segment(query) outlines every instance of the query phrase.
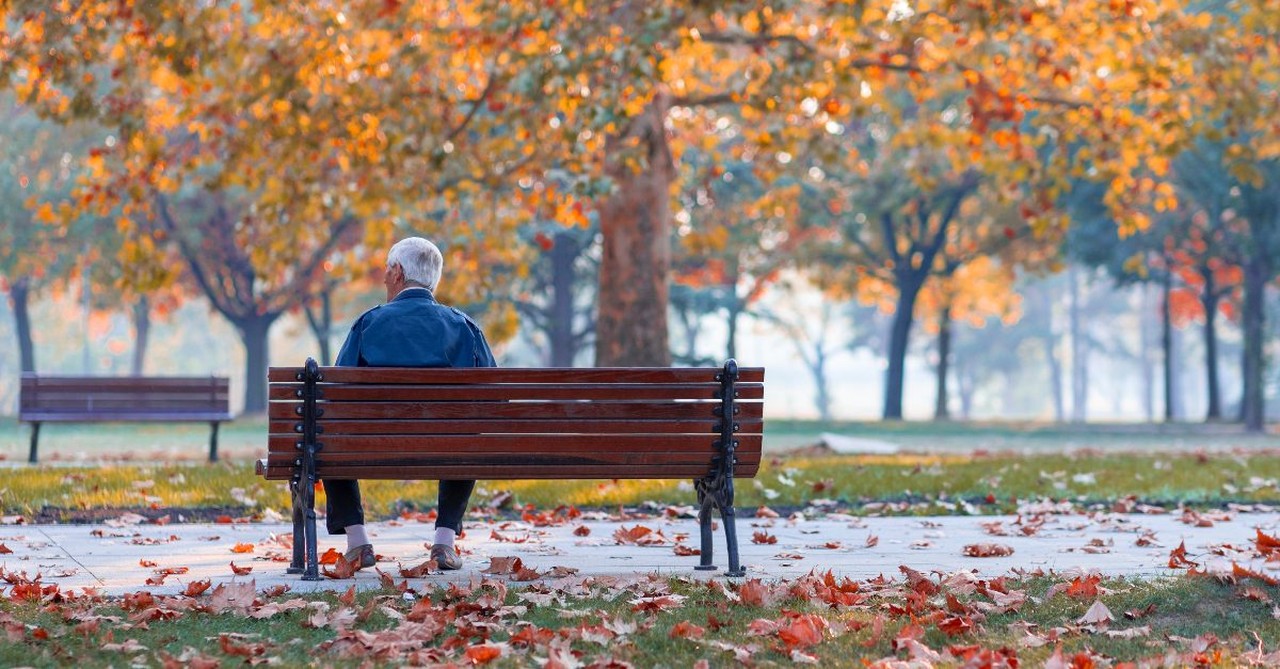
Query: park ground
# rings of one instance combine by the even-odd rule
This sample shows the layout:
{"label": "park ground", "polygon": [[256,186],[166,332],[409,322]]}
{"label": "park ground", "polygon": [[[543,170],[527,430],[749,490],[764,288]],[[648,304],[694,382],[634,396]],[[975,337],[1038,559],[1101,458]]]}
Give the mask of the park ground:
{"label": "park ground", "polygon": [[[280,570],[277,529],[289,503],[283,488],[252,475],[264,428],[248,420],[223,427],[223,463],[204,465],[207,427],[57,426],[42,433],[42,465],[26,466],[26,427],[0,422],[0,499],[5,524],[0,616],[11,643],[0,647],[4,665],[173,666],[219,666],[265,662],[287,665],[707,666],[819,664],[826,666],[1273,666],[1280,662],[1280,586],[1275,536],[1280,523],[1280,438],[1245,435],[1233,426],[894,425],[774,421],[766,437],[766,462],[754,481],[739,481],[740,536],[753,565],[744,579],[694,577],[692,570],[642,570],[606,556],[618,552],[689,550],[697,525],[687,517],[693,494],[683,482],[484,482],[468,527],[476,562],[463,579],[433,572],[422,551],[383,542],[402,559],[346,579],[337,563],[317,589],[265,578]],[[57,530],[69,545],[113,542],[139,552],[136,589],[85,588],[53,562],[21,557],[35,535]],[[366,486],[366,504],[388,538],[422,523],[434,497],[432,483],[375,482]],[[1075,526],[1117,518],[1225,530],[1215,540],[1176,543],[1177,530],[1086,539],[1073,536]],[[217,578],[183,574],[184,561],[195,563],[203,535],[244,536],[224,552],[227,564],[254,568],[254,576]],[[536,543],[583,561],[593,549],[622,567],[555,571],[554,560],[503,561],[546,527],[566,534]],[[823,434],[854,436],[900,447],[897,453],[839,454],[821,446]],[[893,543],[931,542],[961,541],[969,556],[939,563],[926,550],[889,553]],[[1045,564],[1032,556],[1038,537],[1074,543]],[[1114,567],[1139,549],[1159,568],[1125,571]],[[873,529],[907,523],[920,537]],[[666,545],[655,544],[639,528],[659,530]],[[964,535],[959,525],[985,528],[983,538]]]}

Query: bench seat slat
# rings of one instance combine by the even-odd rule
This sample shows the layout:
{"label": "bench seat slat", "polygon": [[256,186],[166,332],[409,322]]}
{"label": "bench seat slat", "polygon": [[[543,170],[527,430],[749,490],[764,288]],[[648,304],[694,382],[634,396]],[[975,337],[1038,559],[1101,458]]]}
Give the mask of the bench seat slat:
{"label": "bench seat slat", "polygon": [[[708,475],[711,469],[707,464],[674,466],[662,464],[658,465],[640,465],[631,467],[616,465],[566,467],[558,465],[529,465],[516,468],[501,465],[481,466],[417,466],[371,467],[356,465],[342,465],[340,478],[372,480],[430,480],[445,479],[511,480],[542,479],[573,480],[592,479],[697,479]],[[268,466],[265,477],[269,480],[289,480],[292,474],[292,467],[280,467]],[[757,474],[758,468],[743,466],[735,468],[735,478],[752,478]],[[319,477],[324,478],[328,473],[322,464],[317,470]]]}
{"label": "bench seat slat", "polygon": [[[325,435],[348,434],[467,434],[488,433],[519,434],[556,432],[606,434],[651,433],[710,433],[719,431],[719,418],[702,418],[693,420],[639,419],[595,421],[573,420],[500,420],[486,419],[478,421],[458,420],[325,420],[320,423]],[[269,431],[271,435],[289,435],[300,434],[294,427],[301,424],[300,420],[276,420],[270,422]],[[744,433],[759,432],[764,424],[761,418],[739,416],[736,422]]]}
{"label": "bench seat slat", "polygon": [[[620,452],[601,451],[581,452],[560,451],[556,453],[524,452],[465,452],[434,455],[429,461],[401,452],[378,451],[369,453],[344,453],[318,458],[319,468],[357,466],[390,467],[436,465],[452,466],[475,465],[507,465],[517,469],[527,466],[550,464],[565,466],[588,465],[699,465],[709,468],[711,453],[694,453],[686,451]],[[758,464],[761,456],[757,451],[738,454],[737,463],[744,465]],[[295,459],[282,455],[268,456],[269,466],[290,466]]]}
{"label": "bench seat slat", "polygon": [[[531,369],[509,368],[380,368],[375,381],[362,368],[344,367],[321,367],[322,383],[360,383],[380,385],[389,383],[442,384],[466,382],[497,383],[509,382],[522,383],[653,383],[714,382],[719,370],[706,368],[549,368]],[[268,375],[271,382],[297,382],[303,368],[271,368]],[[763,382],[765,368],[739,368],[739,381],[744,383]]]}
{"label": "bench seat slat", "polygon": [[[684,450],[703,453],[709,458],[714,452],[715,435],[630,434],[622,435],[545,434],[541,435],[521,435],[518,440],[506,435],[482,435],[431,436],[427,435],[320,435],[319,442],[324,446],[319,457],[349,452],[410,451],[426,459],[439,454],[503,450],[511,452],[544,450],[552,448],[558,451],[665,451]],[[269,436],[269,453],[284,453],[292,456],[295,451],[294,445],[300,438],[295,435]],[[760,450],[762,434],[741,434],[736,436],[741,451]]]}
{"label": "bench seat slat", "polygon": [[[557,400],[591,399],[606,400],[679,400],[690,399],[717,400],[720,387],[719,383],[687,384],[559,384],[505,384],[391,385],[320,384],[324,400],[331,401],[351,400],[442,401],[528,399]],[[271,384],[270,399],[277,401],[296,401],[302,384]],[[740,384],[736,386],[739,400],[763,400],[763,384]]]}
{"label": "bench seat slat", "polygon": [[[324,412],[321,421],[340,419],[421,419],[432,418],[465,419],[506,418],[599,420],[629,418],[656,419],[696,419],[710,416],[715,404],[694,402],[553,402],[491,402],[477,403],[455,402],[326,402],[318,404]],[[298,415],[292,403],[273,403],[269,410],[270,418],[287,419]],[[742,417],[756,415],[761,403],[740,403]]]}
{"label": "bench seat slat", "polygon": [[231,413],[203,412],[175,412],[153,411],[142,409],[135,411],[126,411],[122,410],[73,412],[63,411],[49,413],[38,411],[22,412],[19,419],[25,422],[147,422],[151,421],[162,422],[223,422],[232,420]]}

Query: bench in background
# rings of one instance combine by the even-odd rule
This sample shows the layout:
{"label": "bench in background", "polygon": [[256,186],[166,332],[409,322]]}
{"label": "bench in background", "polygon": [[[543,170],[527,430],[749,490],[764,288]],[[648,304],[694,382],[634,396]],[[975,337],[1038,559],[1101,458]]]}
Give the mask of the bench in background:
{"label": "bench in background", "polygon": [[764,369],[739,367],[731,360],[723,368],[457,369],[319,367],[310,358],[304,368],[270,368],[268,459],[258,461],[257,472],[269,480],[289,480],[293,499],[294,551],[289,573],[303,573],[304,580],[318,580],[314,483],[320,479],[448,480],[453,479],[693,479],[698,499],[701,536],[701,570],[713,570],[711,511],[717,509],[724,520],[730,576],[742,576],[734,518],[734,478],[752,478],[758,470],[762,451]]}
{"label": "bench in background", "polygon": [[219,423],[232,420],[229,401],[229,379],[225,377],[131,377],[47,376],[25,373],[21,378],[19,421],[32,423],[29,462],[36,463],[40,425],[47,422],[89,423],[104,422],[209,422],[212,428],[209,445],[209,461],[216,461]]}

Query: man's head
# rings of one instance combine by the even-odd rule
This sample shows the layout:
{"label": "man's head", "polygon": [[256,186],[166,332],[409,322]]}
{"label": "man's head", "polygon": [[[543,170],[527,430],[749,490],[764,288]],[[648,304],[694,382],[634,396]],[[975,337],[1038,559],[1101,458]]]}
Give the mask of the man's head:
{"label": "man's head", "polygon": [[434,292],[439,282],[442,273],[443,259],[441,252],[432,242],[420,237],[411,237],[402,240],[393,245],[387,254],[387,267],[384,280],[388,293],[388,300],[393,299],[403,288],[415,286],[424,287]]}

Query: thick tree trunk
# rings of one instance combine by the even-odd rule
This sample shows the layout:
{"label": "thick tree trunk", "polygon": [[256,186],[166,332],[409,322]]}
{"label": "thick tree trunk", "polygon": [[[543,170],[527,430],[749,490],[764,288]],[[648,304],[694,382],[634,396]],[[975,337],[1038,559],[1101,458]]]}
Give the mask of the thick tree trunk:
{"label": "thick tree trunk", "polygon": [[[617,189],[599,208],[603,245],[598,301],[596,366],[668,366],[670,362],[667,317],[668,289],[667,281],[670,268],[669,211],[670,187],[676,173],[664,125],[670,102],[669,94],[659,92],[643,114],[633,119],[625,135],[611,138],[607,144],[607,173],[614,181]],[[638,170],[631,165],[638,156],[644,162]]]}
{"label": "thick tree trunk", "polygon": [[952,335],[950,311],[950,305],[946,304],[940,311],[939,318],[938,349],[938,360],[936,380],[936,388],[934,420],[950,420],[948,405],[949,394],[947,385],[948,381],[950,352]]}
{"label": "thick tree trunk", "polygon": [[726,355],[727,359],[736,359],[736,345],[739,326],[739,320],[744,311],[743,306],[739,300],[734,296],[732,300],[727,316]]}
{"label": "thick tree trunk", "polygon": [[319,314],[315,312],[310,303],[304,304],[304,310],[309,326],[319,345],[320,359],[321,365],[327,366],[332,364],[331,337],[333,328],[331,292],[327,286],[321,289],[320,296]]}
{"label": "thick tree trunk", "polygon": [[34,373],[36,369],[29,308],[30,286],[30,280],[24,277],[11,282],[9,294],[10,302],[15,318],[15,325],[19,350],[21,371]]}
{"label": "thick tree trunk", "polygon": [[1218,345],[1216,329],[1217,312],[1220,299],[1214,279],[1212,270],[1206,267],[1201,269],[1201,274],[1204,279],[1202,298],[1202,305],[1205,312],[1204,336],[1207,392],[1207,402],[1206,421],[1210,422],[1222,419],[1221,400],[1221,390],[1218,369]]}
{"label": "thick tree trunk", "polygon": [[903,403],[905,372],[905,362],[913,320],[914,304],[924,281],[924,274],[904,272],[899,274],[898,288],[899,294],[890,334],[883,412],[883,418],[887,420],[899,420],[903,418]]}
{"label": "thick tree trunk", "polygon": [[1244,346],[1242,416],[1246,430],[1250,432],[1263,432],[1265,425],[1264,398],[1264,384],[1265,360],[1264,356],[1265,322],[1264,299],[1268,273],[1265,259],[1254,256],[1247,261],[1244,268],[1244,301],[1242,317]]}
{"label": "thick tree trunk", "polygon": [[551,268],[551,311],[548,327],[550,350],[549,364],[553,367],[572,367],[577,352],[574,331],[574,290],[577,280],[575,269],[575,262],[581,251],[573,235],[566,233],[557,233],[554,237],[554,244],[549,253]]}
{"label": "thick tree trunk", "polygon": [[235,321],[234,324],[240,333],[246,354],[245,379],[246,380],[244,414],[261,414],[266,412],[267,366],[269,358],[269,329],[280,314],[275,312]]}
{"label": "thick tree trunk", "polygon": [[140,296],[132,306],[132,318],[134,329],[135,341],[131,366],[131,375],[140,376],[144,373],[146,354],[149,342],[150,324],[150,303],[146,296]]}

